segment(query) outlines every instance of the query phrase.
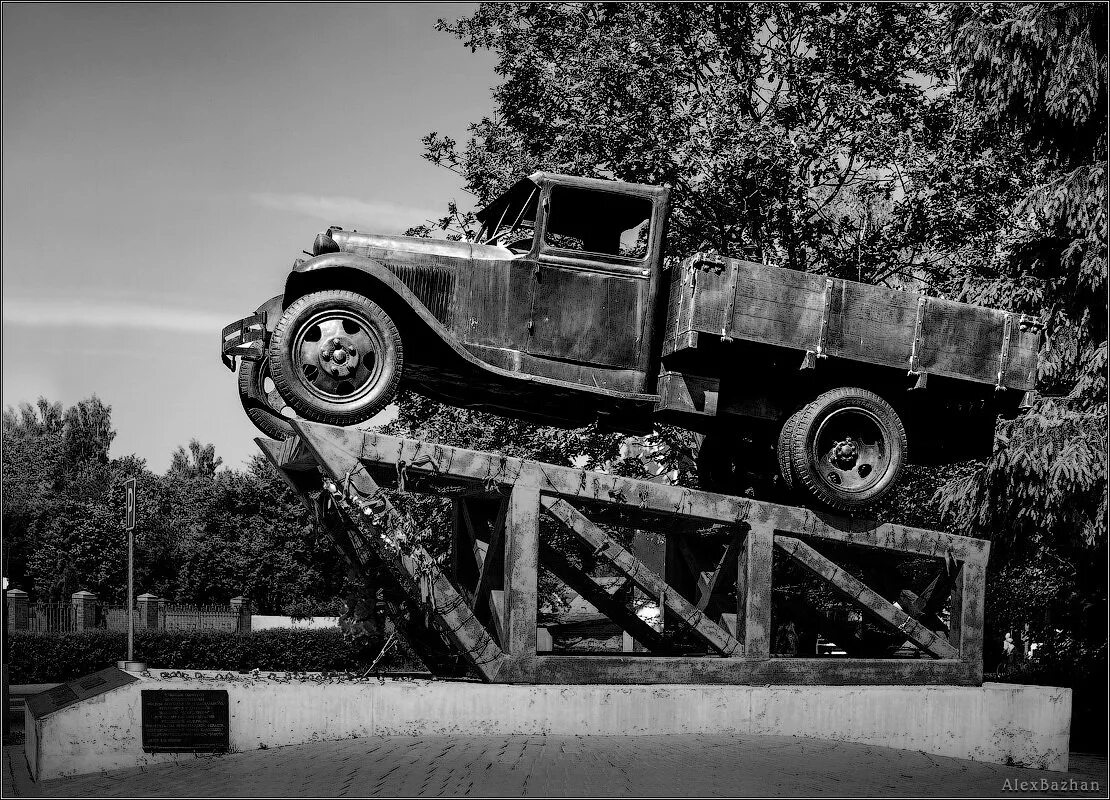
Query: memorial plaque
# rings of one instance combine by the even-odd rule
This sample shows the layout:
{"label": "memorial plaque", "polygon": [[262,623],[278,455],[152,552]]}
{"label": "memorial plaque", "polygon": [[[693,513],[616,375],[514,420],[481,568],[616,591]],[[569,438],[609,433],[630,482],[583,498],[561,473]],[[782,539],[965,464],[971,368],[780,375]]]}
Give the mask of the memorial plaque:
{"label": "memorial plaque", "polygon": [[227,690],[141,690],[141,705],[142,749],[147,752],[227,752],[229,748],[229,703]]}
{"label": "memorial plaque", "polygon": [[64,707],[77,701],[79,697],[72,687],[67,684],[63,684],[47,692],[47,698],[52,705],[56,708]]}
{"label": "memorial plaque", "polygon": [[90,698],[119,688],[136,681],[135,677],[114,667],[110,667],[93,674],[65,683],[27,698],[26,707],[34,718],[38,719]]}
{"label": "memorial plaque", "polygon": [[94,674],[78,680],[79,687],[86,690],[90,690],[107,684],[106,678],[98,674]]}

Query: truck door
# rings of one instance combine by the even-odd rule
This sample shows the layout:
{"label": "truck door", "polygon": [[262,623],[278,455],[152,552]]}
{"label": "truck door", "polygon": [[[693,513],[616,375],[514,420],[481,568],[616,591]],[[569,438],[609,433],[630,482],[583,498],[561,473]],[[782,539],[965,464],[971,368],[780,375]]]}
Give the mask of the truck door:
{"label": "truck door", "polygon": [[637,369],[643,348],[651,282],[652,237],[658,235],[653,226],[653,199],[649,196],[552,183],[544,191],[542,237],[533,274],[527,321],[526,352],[539,356],[618,369]]}

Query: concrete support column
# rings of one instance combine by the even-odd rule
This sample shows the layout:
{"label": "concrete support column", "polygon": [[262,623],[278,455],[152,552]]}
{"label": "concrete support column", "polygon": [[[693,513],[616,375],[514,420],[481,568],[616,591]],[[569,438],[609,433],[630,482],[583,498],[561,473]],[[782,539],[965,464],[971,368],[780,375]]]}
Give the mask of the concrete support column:
{"label": "concrete support column", "polygon": [[138,609],[138,620],[135,628],[158,629],[162,628],[162,619],[161,610],[165,601],[150,593],[144,593],[136,598]]}
{"label": "concrete support column", "polygon": [[237,611],[238,615],[238,624],[237,631],[240,633],[249,633],[251,630],[251,620],[252,610],[251,601],[244,597],[241,596],[230,599],[230,604],[233,610]]}
{"label": "concrete support column", "polygon": [[80,631],[96,628],[96,606],[97,596],[89,591],[82,590],[72,594],[71,598],[74,611],[74,629]]}
{"label": "concrete support column", "polygon": [[7,610],[9,630],[25,630],[29,628],[29,598],[26,592],[17,588],[8,588],[7,593]]}

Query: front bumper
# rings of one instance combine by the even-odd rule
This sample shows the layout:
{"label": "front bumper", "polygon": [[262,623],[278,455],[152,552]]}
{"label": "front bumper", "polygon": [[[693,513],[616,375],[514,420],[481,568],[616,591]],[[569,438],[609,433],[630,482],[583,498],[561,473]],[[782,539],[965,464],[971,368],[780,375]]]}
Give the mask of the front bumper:
{"label": "front bumper", "polygon": [[260,311],[224,327],[221,338],[221,362],[234,372],[236,368],[235,358],[239,357],[249,361],[261,361],[265,356],[267,334],[266,325],[266,312]]}

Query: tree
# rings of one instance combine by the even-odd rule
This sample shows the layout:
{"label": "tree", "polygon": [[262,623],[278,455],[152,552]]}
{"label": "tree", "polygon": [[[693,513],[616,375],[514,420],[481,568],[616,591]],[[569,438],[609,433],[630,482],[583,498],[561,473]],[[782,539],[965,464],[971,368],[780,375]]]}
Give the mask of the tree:
{"label": "tree", "polygon": [[26,403],[3,412],[3,464],[5,577],[43,599],[66,600],[75,590],[91,590],[104,603],[123,603],[126,596],[126,533],[123,529],[125,480],[135,478],[140,506],[135,531],[135,587],[175,602],[214,603],[242,594],[251,597],[260,611],[274,613],[334,606],[345,579],[341,557],[325,536],[320,536],[307,509],[261,457],[255,457],[246,470],[217,470],[222,463],[213,446],[192,438],[187,448],[177,447],[166,475],[156,475],[134,454],[111,459],[108,450],[116,434],[111,422],[111,408],[93,395],[70,408],[40,398],[34,406]]}
{"label": "tree", "polygon": [[[466,190],[485,204],[521,175],[538,168],[673,186],[668,253],[678,255],[704,249],[963,299],[998,271],[993,255],[1006,242],[1008,221],[997,209],[1016,203],[1033,184],[1035,169],[1017,136],[998,137],[983,113],[956,91],[950,58],[948,10],[932,4],[530,4],[482,4],[472,16],[437,25],[470,48],[494,51],[501,83],[493,89],[496,113],[471,125],[464,145],[434,132],[424,138],[425,159],[459,173]],[[674,429],[658,429],[655,438],[676,448],[663,450],[668,467],[690,463],[698,443]],[[473,215],[452,203],[438,227],[465,238]],[[923,482],[937,483],[929,469]]]}
{"label": "tree", "polygon": [[192,440],[188,453],[179,447],[161,485],[164,525],[173,534],[166,539],[175,566],[164,590],[167,597],[183,602],[200,603],[225,602],[237,595],[249,596],[261,613],[285,613],[292,607],[302,609],[325,604],[337,598],[345,576],[340,555],[326,538],[318,532],[306,508],[260,455],[253,458],[245,471],[227,469],[215,472],[222,459],[215,456],[214,447]]}
{"label": "tree", "polygon": [[1008,268],[995,285],[986,284],[979,292],[988,297],[1018,296],[1036,312],[1043,312],[1050,334],[1041,373],[1044,388],[1054,394],[1068,393],[1074,407],[1093,411],[1105,406],[1107,317],[1106,312],[1106,128],[1107,12],[1103,5],[1083,3],[964,6],[953,16],[955,58],[960,72],[960,85],[1002,133],[1013,133],[1044,160],[1045,168],[1038,184],[1016,206],[1025,223],[1015,231],[1008,252]]}
{"label": "tree", "polygon": [[[466,146],[434,133],[425,138],[425,158],[461,173],[467,190],[486,203],[520,176],[537,168],[674,186],[669,240],[675,253],[705,249],[856,276],[861,268],[859,238],[884,225],[899,188],[899,172],[916,159],[915,147],[924,122],[925,100],[945,75],[943,11],[930,4],[535,4],[482,4],[473,16],[437,26],[459,37],[466,46],[496,51],[502,83],[492,91],[497,113],[472,125]],[[440,225],[467,223],[455,212]]]}
{"label": "tree", "polygon": [[[115,434],[111,420],[111,408],[94,395],[66,409],[41,397],[34,407],[24,403],[17,410],[9,408],[4,415],[4,533],[6,553],[15,552],[6,567],[6,575],[14,582],[46,599],[64,600],[79,589],[89,589],[108,602],[125,592],[126,558],[126,537],[122,529],[123,509],[123,479],[135,476],[144,495],[153,477],[140,459],[110,460],[108,451]],[[149,523],[142,519],[137,537]]]}
{"label": "tree", "polygon": [[64,409],[60,403],[51,403],[41,396],[34,405],[22,403],[16,408],[8,407],[2,415],[2,442],[4,574],[14,586],[27,589],[26,559],[34,546],[31,529],[54,485],[55,468],[61,451]]}
{"label": "tree", "polygon": [[1106,135],[1107,8],[1096,3],[964,5],[953,16],[954,50],[962,88],[1000,133],[1017,137],[1041,162],[1038,184],[1015,203],[1016,223],[1001,254],[998,275],[970,286],[971,297],[1011,301],[1046,321],[1047,343],[1041,358],[1038,388],[1047,395],[1026,416],[1000,425],[993,458],[979,469],[941,490],[942,506],[958,529],[991,535],[995,542],[988,622],[996,640],[1005,631],[1030,622],[1035,640],[1045,643],[1042,659],[1069,675],[1106,673],[1107,422],[1106,413],[1107,326]]}
{"label": "tree", "polygon": [[215,474],[217,469],[222,463],[222,458],[215,457],[215,448],[213,444],[202,445],[196,438],[190,440],[188,451],[179,446],[173,454],[166,478],[174,478],[186,480],[197,478],[212,478]]}

